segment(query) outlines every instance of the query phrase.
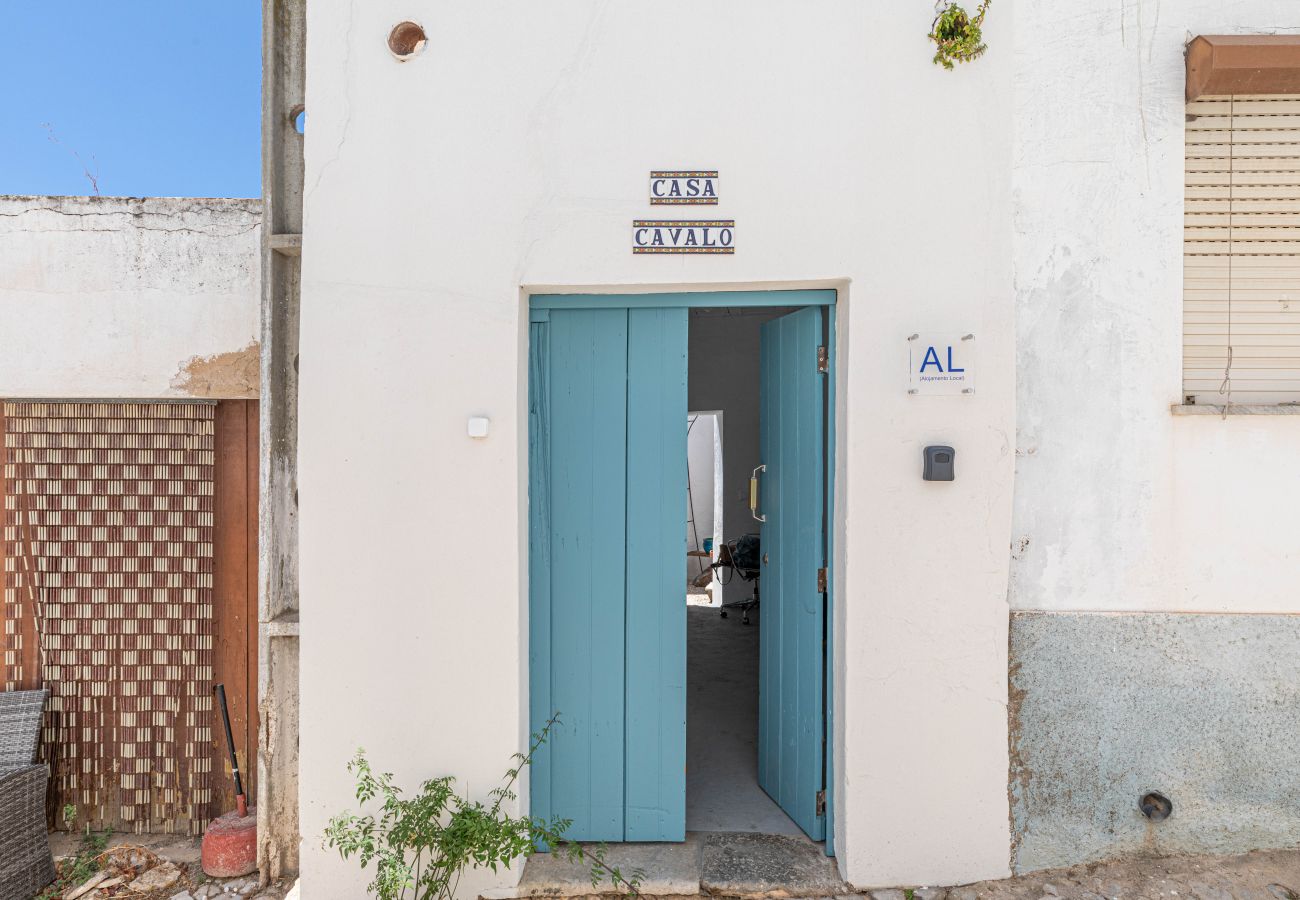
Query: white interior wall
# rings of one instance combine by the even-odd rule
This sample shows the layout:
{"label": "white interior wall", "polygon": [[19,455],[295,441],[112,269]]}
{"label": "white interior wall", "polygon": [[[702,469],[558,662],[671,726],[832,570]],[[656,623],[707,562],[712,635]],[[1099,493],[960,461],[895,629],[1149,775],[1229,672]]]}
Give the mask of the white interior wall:
{"label": "white interior wall", "polygon": [[1015,247],[1019,339],[1017,459],[1011,597],[1015,609],[1231,612],[1300,612],[1300,593],[1293,588],[1300,557],[1293,514],[1300,502],[1300,484],[1282,461],[1300,459],[1300,417],[1175,417],[1169,408],[1181,401],[1182,267],[1184,124],[1184,44],[1195,34],[1297,31],[1294,3],[1283,0],[1180,0],[1122,5],[1090,0],[1070,14],[1096,27],[1063,29],[1060,10],[1040,3],[1016,6],[1016,88]]}
{"label": "white interior wall", "polygon": [[[718,522],[715,512],[715,492],[723,487],[715,478],[715,452],[719,444],[718,423],[717,414],[706,412],[690,412],[688,419],[693,420],[688,433],[688,467],[691,503],[695,523],[687,522],[686,537],[688,550],[703,550],[705,539],[715,538]],[[697,557],[687,557],[685,569],[687,580],[696,578],[711,560]],[[713,586],[715,603],[720,602],[716,582]]]}
{"label": "white interior wall", "polygon": [[[986,58],[953,74],[930,64],[929,8],[859,2],[707,4],[692,2],[426,5],[379,0],[364,4],[309,4],[305,217],[301,329],[300,470],[303,893],[324,900],[361,894],[365,874],[319,846],[327,817],[354,804],[345,762],[360,744],[403,785],[450,773],[471,796],[485,796],[526,738],[526,293],[554,289],[838,287],[837,449],[834,794],[838,864],[859,885],[951,883],[1001,875],[1008,871],[1006,578],[1014,420],[1010,199],[1012,6],[991,10]],[[661,166],[707,166],[722,171],[721,215],[738,220],[734,257],[650,257],[630,253],[630,221],[647,216],[646,173]],[[923,399],[906,395],[906,336],[920,330],[979,334],[978,394]],[[419,58],[397,64],[382,40],[398,20],[420,17],[431,41]],[[921,447],[937,441],[958,447],[958,482],[938,485],[920,480]],[[467,878],[462,893],[514,883],[512,871]],[[469,415],[492,418],[488,439],[466,438]]]}
{"label": "white interior wall", "polygon": [[261,201],[223,199],[0,196],[0,318],[3,349],[0,353],[0,396],[66,398],[257,397]]}

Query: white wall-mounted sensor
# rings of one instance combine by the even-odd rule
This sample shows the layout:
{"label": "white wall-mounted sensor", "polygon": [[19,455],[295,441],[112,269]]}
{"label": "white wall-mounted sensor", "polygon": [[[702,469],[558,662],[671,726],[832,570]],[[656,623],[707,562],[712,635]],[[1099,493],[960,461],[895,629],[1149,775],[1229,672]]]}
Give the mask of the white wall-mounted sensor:
{"label": "white wall-mounted sensor", "polygon": [[467,425],[467,433],[470,438],[484,438],[488,437],[490,421],[488,417],[469,417]]}

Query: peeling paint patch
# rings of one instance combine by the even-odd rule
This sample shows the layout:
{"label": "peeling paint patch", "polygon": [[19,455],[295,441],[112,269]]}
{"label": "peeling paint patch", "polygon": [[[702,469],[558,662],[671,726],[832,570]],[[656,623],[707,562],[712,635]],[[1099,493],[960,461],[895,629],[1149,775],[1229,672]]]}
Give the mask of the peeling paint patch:
{"label": "peeling paint patch", "polygon": [[183,362],[171,382],[171,387],[178,392],[190,397],[213,399],[257,399],[260,392],[260,342],[254,341],[242,349],[207,357],[195,356]]}

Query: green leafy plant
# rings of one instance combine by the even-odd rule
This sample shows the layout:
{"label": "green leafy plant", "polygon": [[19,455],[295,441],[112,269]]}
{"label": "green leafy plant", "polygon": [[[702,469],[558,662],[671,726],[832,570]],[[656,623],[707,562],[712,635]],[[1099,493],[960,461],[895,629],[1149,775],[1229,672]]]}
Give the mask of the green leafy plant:
{"label": "green leafy plant", "polygon": [[[58,863],[55,881],[38,894],[35,900],[59,900],[65,893],[82,885],[99,871],[101,867],[98,857],[105,851],[112,832],[110,828],[100,832],[93,832],[87,822],[76,856]],[[67,831],[76,831],[76,806],[69,804],[62,809],[62,819]]]}
{"label": "green leafy plant", "polygon": [[[463,872],[471,868],[500,869],[543,845],[575,862],[589,864],[593,889],[607,879],[617,893],[639,896],[640,871],[626,875],[607,863],[604,845],[584,847],[563,837],[572,821],[555,817],[549,821],[526,816],[512,816],[501,807],[517,798],[513,790],[521,771],[530,764],[558,720],[557,714],[532,738],[527,753],[514,755],[515,766],[506,772],[503,784],[491,792],[489,802],[472,801],[456,792],[452,776],[426,780],[409,800],[394,784],[390,773],[375,773],[364,751],[359,749],[347,768],[356,780],[356,796],[362,814],[342,813],[332,818],[325,832],[325,845],[336,849],[344,859],[357,858],[363,869],[375,862],[375,876],[366,889],[380,900],[413,900],[452,900]],[[378,814],[364,814],[366,805],[379,802]]]}
{"label": "green leafy plant", "polygon": [[991,0],[982,0],[973,16],[969,15],[963,7],[955,3],[947,3],[934,19],[929,38],[938,46],[932,62],[953,71],[955,62],[969,62],[983,55],[987,48],[982,39],[982,24]]}

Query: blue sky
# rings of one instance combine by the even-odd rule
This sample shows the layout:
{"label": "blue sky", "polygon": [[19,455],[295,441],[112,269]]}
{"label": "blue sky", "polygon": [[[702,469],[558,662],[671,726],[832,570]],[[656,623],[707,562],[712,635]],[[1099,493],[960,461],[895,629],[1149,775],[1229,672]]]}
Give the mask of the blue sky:
{"label": "blue sky", "polygon": [[249,0],[0,0],[0,194],[94,194],[82,166],[97,176],[101,195],[243,197],[260,196],[260,1]]}

